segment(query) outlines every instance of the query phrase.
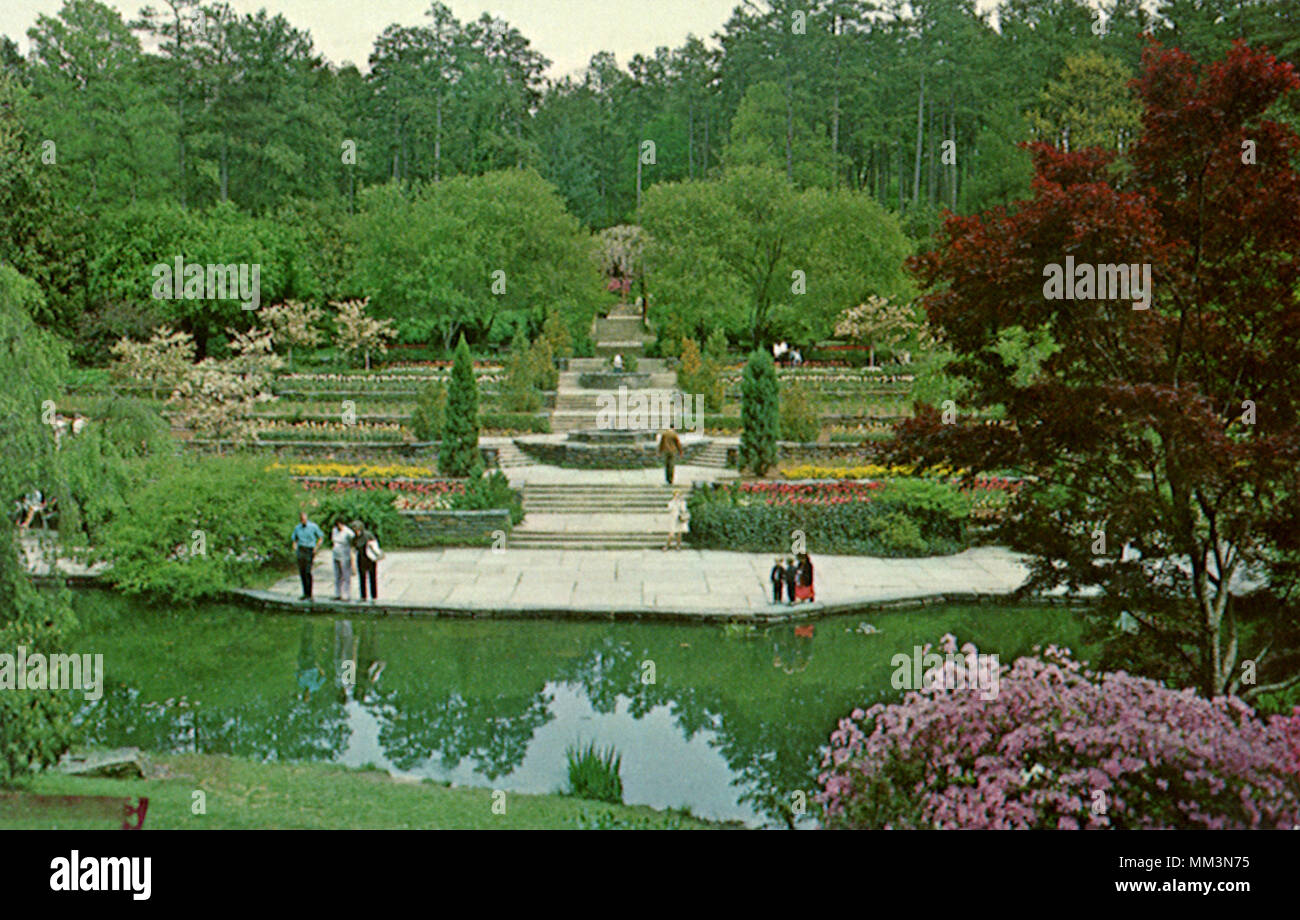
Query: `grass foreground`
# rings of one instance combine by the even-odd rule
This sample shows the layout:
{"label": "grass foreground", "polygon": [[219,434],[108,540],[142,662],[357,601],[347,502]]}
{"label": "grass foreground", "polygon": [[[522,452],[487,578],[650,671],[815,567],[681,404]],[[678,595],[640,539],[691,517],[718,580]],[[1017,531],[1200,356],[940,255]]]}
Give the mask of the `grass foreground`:
{"label": "grass foreground", "polygon": [[[393,779],[384,771],[315,764],[263,764],[222,755],[182,754],[150,757],[150,765],[158,778],[142,779],[87,778],[50,773],[36,777],[18,792],[52,796],[111,796],[150,799],[144,829],[680,829],[701,829],[723,827],[673,811],[589,801],[558,794],[505,793],[503,814],[494,813],[494,793],[490,789],[446,786],[429,780],[414,782]],[[0,828],[61,829],[113,826],[73,816],[0,813]],[[196,813],[200,801],[205,813]]]}

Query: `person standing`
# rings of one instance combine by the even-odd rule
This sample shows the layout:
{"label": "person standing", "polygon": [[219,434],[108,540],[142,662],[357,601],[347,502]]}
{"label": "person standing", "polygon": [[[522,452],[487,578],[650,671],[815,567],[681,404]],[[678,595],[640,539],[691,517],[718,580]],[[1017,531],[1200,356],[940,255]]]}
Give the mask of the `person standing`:
{"label": "person standing", "polygon": [[333,565],[335,582],[335,600],[350,600],[350,589],[352,574],[352,545],[357,533],[340,518],[337,519],[331,532]]}
{"label": "person standing", "polygon": [[683,446],[679,436],[674,429],[670,427],[663,430],[658,443],[658,451],[664,458],[664,470],[666,484],[673,485],[675,477],[675,465],[677,457],[683,453]]}
{"label": "person standing", "polygon": [[798,566],[795,592],[798,600],[811,602],[815,601],[815,593],[813,585],[813,565],[807,552],[798,554]]}
{"label": "person standing", "polygon": [[356,550],[358,579],[360,587],[360,597],[363,602],[368,599],[372,602],[377,600],[377,558],[372,558],[371,545],[378,551],[378,542],[373,532],[359,521],[357,535],[354,539],[353,544]]}
{"label": "person standing", "polygon": [[689,512],[686,500],[681,489],[676,489],[668,505],[669,521],[669,535],[668,540],[664,547],[665,551],[672,547],[681,550],[682,534],[689,530]]}
{"label": "person standing", "polygon": [[792,557],[786,557],[785,564],[783,571],[784,581],[788,603],[793,605],[796,601],[796,591],[798,570],[795,561]]}
{"label": "person standing", "polygon": [[291,543],[296,548],[298,568],[303,592],[300,600],[311,600],[313,587],[312,568],[315,553],[324,537],[323,531],[313,522],[309,521],[307,513],[303,510],[300,514],[300,522],[293,530]]}
{"label": "person standing", "polygon": [[770,573],[770,580],[772,585],[773,599],[773,603],[779,604],[782,600],[785,580],[785,574],[784,561],[780,556],[774,558],[774,563]]}

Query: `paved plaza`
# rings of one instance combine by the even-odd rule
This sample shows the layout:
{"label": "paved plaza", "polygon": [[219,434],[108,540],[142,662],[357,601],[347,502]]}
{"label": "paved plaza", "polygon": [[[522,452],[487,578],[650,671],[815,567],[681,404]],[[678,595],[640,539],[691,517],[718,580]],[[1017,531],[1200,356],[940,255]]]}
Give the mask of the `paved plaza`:
{"label": "paved plaza", "polygon": [[[720,551],[489,549],[454,548],[438,550],[390,551],[379,566],[379,607],[406,611],[507,613],[552,612],[718,617],[808,615],[850,610],[884,602],[944,596],[1005,595],[1017,589],[1029,572],[1019,556],[1000,547],[980,547],[953,556],[899,559],[826,555],[815,557],[817,602],[790,607],[771,603],[769,578],[771,555]],[[330,606],[333,578],[329,552],[318,553],[314,574],[316,606]],[[269,592],[256,592],[262,599],[298,602],[300,587],[296,574],[278,581]],[[354,579],[352,600],[356,604],[357,586]]]}

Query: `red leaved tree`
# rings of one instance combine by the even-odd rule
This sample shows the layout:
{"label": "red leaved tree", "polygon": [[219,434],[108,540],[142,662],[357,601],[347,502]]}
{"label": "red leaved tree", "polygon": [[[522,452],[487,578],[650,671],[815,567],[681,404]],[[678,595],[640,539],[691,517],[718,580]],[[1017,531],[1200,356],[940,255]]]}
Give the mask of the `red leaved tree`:
{"label": "red leaved tree", "polygon": [[[1126,611],[1138,627],[1135,635],[1112,631],[1109,654],[1149,673],[1196,687],[1207,697],[1228,693],[1250,698],[1300,682],[1300,628],[1291,587],[1300,548],[1300,300],[1300,177],[1296,170],[1300,137],[1267,115],[1279,99],[1300,85],[1292,66],[1238,43],[1223,60],[1202,67],[1183,52],[1150,44],[1135,89],[1144,104],[1142,132],[1122,164],[1098,148],[1065,154],[1044,144],[1031,145],[1036,171],[1031,199],[977,216],[948,218],[933,251],[914,258],[910,266],[928,288],[922,305],[958,355],[952,369],[972,380],[973,406],[1003,405],[1006,425],[946,424],[936,408],[918,405],[916,417],[900,426],[895,459],[983,469],[1018,468],[1035,478],[1016,498],[1006,540],[1035,557],[1030,588],[1099,588],[1098,623],[1110,623]],[[1076,299],[1058,299],[1046,283],[1069,256],[1078,265],[1150,265],[1153,286],[1148,308],[1134,309],[1139,296],[1106,300],[1112,292],[1076,290]],[[1056,343],[1025,368],[1006,346],[1029,333]],[[1265,581],[1271,588],[1245,603],[1241,586]]]}

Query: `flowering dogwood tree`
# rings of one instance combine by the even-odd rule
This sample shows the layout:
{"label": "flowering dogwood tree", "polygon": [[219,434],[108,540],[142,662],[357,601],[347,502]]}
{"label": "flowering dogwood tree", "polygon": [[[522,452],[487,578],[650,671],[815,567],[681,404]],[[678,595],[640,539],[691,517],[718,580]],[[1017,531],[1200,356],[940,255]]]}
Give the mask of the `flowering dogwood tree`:
{"label": "flowering dogwood tree", "polygon": [[278,304],[268,305],[259,312],[259,318],[270,331],[274,345],[283,345],[287,350],[288,366],[291,372],[293,364],[293,350],[294,346],[311,347],[320,343],[324,337],[316,325],[324,314],[320,309],[298,301],[288,301]]}
{"label": "flowering dogwood tree", "polygon": [[372,352],[381,355],[386,354],[388,342],[396,337],[396,331],[390,319],[377,319],[366,314],[369,298],[362,300],[354,299],[330,304],[338,310],[335,318],[336,332],[336,344],[342,353],[350,357],[360,353],[364,354],[365,369],[370,370],[370,359]]}
{"label": "flowering dogwood tree", "polygon": [[[989,700],[951,680],[926,681],[901,702],[854,710],[832,734],[819,779],[825,824],[834,828],[999,828],[1003,829],[1158,828],[1290,828],[1300,822],[1300,714],[1261,721],[1251,708],[1233,696],[1209,700],[1125,673],[1090,673],[1066,651],[1051,647],[1039,657],[1023,657],[999,669],[996,698]],[[956,653],[956,640],[949,634],[941,643],[942,652]],[[969,644],[961,650],[967,655],[979,653]]]}
{"label": "flowering dogwood tree", "polygon": [[172,330],[170,326],[163,325],[156,328],[147,342],[139,342],[123,337],[109,349],[115,358],[112,370],[114,375],[149,387],[155,396],[158,389],[171,390],[191,368],[195,353],[195,344],[192,336],[188,332]]}
{"label": "flowering dogwood tree", "polygon": [[273,353],[271,332],[254,329],[242,333],[230,330],[232,356],[222,360],[209,358],[189,367],[178,383],[169,401],[178,407],[179,420],[197,434],[240,443],[251,440],[257,427],[251,414],[259,404],[275,399],[270,387],[276,373],[283,365],[283,360]]}

